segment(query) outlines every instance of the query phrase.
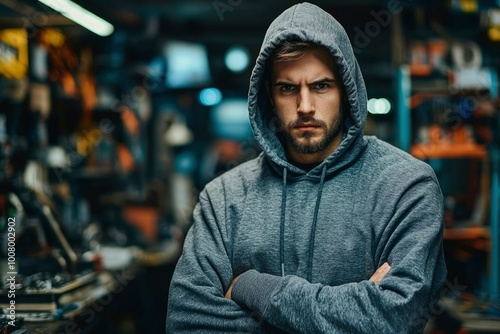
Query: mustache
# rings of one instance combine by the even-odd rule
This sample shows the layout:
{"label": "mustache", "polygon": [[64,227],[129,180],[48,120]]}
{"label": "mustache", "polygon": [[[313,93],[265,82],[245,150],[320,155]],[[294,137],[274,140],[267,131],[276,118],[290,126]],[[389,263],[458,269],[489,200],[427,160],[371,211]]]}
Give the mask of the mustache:
{"label": "mustache", "polygon": [[320,120],[314,119],[313,117],[309,116],[300,116],[298,119],[288,124],[288,127],[291,128],[303,125],[303,124],[307,124],[315,126],[317,126],[325,128],[327,127],[326,123]]}

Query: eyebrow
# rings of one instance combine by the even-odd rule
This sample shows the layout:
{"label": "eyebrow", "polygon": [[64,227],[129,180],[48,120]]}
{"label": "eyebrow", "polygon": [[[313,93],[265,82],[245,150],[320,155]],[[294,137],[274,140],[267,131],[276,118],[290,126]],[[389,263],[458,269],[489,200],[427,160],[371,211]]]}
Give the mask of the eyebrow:
{"label": "eyebrow", "polygon": [[[321,79],[320,79],[313,82],[309,85],[319,84],[317,83],[335,82],[334,83],[338,81],[333,78],[326,77]],[[293,86],[297,84],[285,81],[278,81],[274,83],[274,86],[284,86],[291,85]]]}

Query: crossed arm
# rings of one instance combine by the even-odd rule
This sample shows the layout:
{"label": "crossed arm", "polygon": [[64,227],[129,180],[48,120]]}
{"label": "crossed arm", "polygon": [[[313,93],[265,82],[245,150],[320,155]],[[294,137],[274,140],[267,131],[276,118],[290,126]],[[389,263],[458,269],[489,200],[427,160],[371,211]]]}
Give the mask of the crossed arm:
{"label": "crossed arm", "polygon": [[[388,274],[391,268],[389,264],[386,261],[383,265],[378,268],[374,274],[370,277],[369,281],[373,282],[377,284]],[[226,292],[224,297],[227,299],[232,300],[231,295],[233,287],[242,274],[241,274],[234,278]]]}

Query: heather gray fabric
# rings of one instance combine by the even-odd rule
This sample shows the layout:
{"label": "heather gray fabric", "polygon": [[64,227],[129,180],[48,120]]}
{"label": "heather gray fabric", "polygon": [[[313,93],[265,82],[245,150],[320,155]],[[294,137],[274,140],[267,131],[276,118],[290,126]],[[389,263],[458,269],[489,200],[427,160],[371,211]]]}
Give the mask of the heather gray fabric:
{"label": "heather gray fabric", "polygon": [[[430,167],[396,148],[373,137],[363,137],[367,100],[364,82],[345,31],[335,19],[314,5],[304,3],[289,8],[272,23],[266,35],[252,75],[249,93],[249,115],[255,136],[264,151],[259,157],[236,167],[209,183],[202,192],[194,212],[194,223],[187,235],[182,255],[176,268],[170,287],[167,321],[168,333],[378,333],[419,333],[431,315],[427,310],[437,299],[446,275],[442,249],[442,196],[435,175]],[[276,122],[262,82],[266,61],[275,48],[284,40],[298,38],[316,42],[328,48],[338,64],[347,95],[351,117],[346,120],[344,135],[340,146],[323,162],[308,172],[304,171],[288,162],[281,144],[276,135]],[[392,267],[390,272],[378,285],[367,280],[386,260]],[[232,301],[223,298],[234,276],[243,274],[233,288]]]}

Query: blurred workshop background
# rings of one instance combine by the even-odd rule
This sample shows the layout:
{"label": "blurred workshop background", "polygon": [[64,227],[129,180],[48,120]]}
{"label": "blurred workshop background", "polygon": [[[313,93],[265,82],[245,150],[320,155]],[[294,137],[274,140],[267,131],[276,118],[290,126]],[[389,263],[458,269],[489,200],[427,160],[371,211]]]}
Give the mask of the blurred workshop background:
{"label": "blurred workshop background", "polygon": [[[246,97],[251,71],[269,23],[294,1],[276,0],[0,0],[0,274],[2,278],[0,332],[54,333],[164,333],[168,285],[200,190],[215,176],[260,154],[248,122]],[[449,275],[438,305],[430,311],[426,333],[500,333],[499,223],[500,113],[498,75],[500,68],[500,0],[319,0],[314,2],[332,14],[346,28],[365,78],[369,100],[365,133],[375,135],[429,163],[438,175],[445,198],[444,244]],[[15,327],[8,326],[11,317],[9,290],[15,289]]]}

